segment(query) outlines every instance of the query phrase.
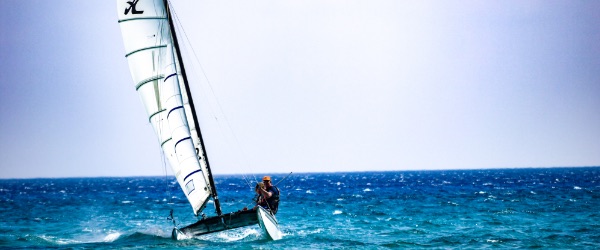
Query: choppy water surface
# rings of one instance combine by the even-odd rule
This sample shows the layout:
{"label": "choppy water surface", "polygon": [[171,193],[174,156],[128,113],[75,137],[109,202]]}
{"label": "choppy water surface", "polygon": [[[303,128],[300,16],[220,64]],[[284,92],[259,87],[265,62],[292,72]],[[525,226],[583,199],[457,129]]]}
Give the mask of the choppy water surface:
{"label": "choppy water surface", "polygon": [[[180,226],[196,221],[183,194],[170,177],[87,178],[51,179],[0,180],[0,248],[193,248],[205,247],[228,248],[294,248],[298,249],[347,248],[486,248],[561,248],[600,249],[600,168],[591,168],[515,169],[483,170],[373,172],[339,173],[310,173],[294,174],[279,185],[283,194],[278,217],[285,235],[281,241],[269,241],[257,225],[181,241],[170,240],[172,222],[166,219],[172,208]],[[252,203],[252,192],[241,175],[215,177],[224,212],[232,212]],[[214,209],[210,203],[206,211],[211,215]],[[273,176],[275,182],[283,178],[283,174]]]}

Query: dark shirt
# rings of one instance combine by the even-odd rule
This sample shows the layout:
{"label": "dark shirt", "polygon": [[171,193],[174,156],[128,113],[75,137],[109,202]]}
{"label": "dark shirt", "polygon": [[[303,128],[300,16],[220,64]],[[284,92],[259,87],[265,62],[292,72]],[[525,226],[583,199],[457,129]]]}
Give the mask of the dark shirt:
{"label": "dark shirt", "polygon": [[266,191],[272,193],[271,197],[267,199],[267,202],[269,207],[273,212],[275,214],[277,212],[278,208],[280,191],[279,190],[276,186],[272,186],[267,188],[266,187]]}

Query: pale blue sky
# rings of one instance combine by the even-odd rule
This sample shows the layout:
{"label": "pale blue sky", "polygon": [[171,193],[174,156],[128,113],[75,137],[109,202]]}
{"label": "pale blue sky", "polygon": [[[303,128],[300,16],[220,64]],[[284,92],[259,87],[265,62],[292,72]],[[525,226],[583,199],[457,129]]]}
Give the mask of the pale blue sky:
{"label": "pale blue sky", "polygon": [[[203,69],[185,44],[188,68],[213,170],[216,174],[241,173],[304,172],[521,167],[600,166],[600,2],[596,1],[277,1],[174,1],[175,10]],[[157,175],[165,173],[157,142],[134,87],[127,64],[114,1],[35,1],[1,0],[0,24],[0,178]]]}

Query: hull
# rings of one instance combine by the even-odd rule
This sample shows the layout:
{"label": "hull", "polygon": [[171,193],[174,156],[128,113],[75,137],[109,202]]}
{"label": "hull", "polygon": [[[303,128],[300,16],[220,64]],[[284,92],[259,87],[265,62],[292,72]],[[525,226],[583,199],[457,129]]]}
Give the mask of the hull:
{"label": "hull", "polygon": [[282,234],[280,230],[279,229],[278,223],[276,219],[273,215],[270,214],[270,212],[261,207],[259,207],[257,214],[260,226],[266,233],[270,239],[274,240],[278,240],[282,238]]}
{"label": "hull", "polygon": [[211,233],[247,226],[258,224],[259,220],[256,212],[252,210],[246,210],[248,211],[231,212],[233,213],[224,214],[220,216],[209,217],[187,226],[180,229],[174,228],[172,234],[172,239],[179,240]]}

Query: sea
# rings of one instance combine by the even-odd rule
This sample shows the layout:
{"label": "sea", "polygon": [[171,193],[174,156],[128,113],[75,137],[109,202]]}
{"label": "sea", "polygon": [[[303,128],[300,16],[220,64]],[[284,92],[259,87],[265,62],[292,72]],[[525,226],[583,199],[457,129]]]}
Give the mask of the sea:
{"label": "sea", "polygon": [[[182,227],[198,220],[172,176],[145,177],[25,179],[0,179],[0,248],[7,249],[174,249],[345,249],[430,249],[532,248],[555,249],[600,249],[600,167],[552,168],[369,172],[270,174],[281,191],[281,202],[277,218],[284,236],[278,241],[271,241],[258,225],[245,227],[178,241],[171,239],[171,232],[174,226]],[[233,212],[253,205],[253,184],[263,175],[216,175],[215,179],[224,212]],[[205,210],[208,216],[214,215],[214,205],[211,201]],[[172,209],[174,220],[168,218]]]}

